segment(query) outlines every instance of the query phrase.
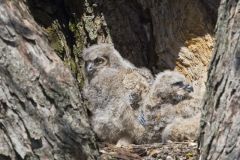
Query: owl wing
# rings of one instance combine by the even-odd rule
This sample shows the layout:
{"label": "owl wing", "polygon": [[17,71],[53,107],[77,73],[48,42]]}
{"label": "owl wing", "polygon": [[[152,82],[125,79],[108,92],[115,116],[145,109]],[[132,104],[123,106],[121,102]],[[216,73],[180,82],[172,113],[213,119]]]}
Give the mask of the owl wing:
{"label": "owl wing", "polygon": [[134,69],[127,69],[129,70],[124,70],[124,76],[122,82],[124,88],[126,88],[123,90],[126,90],[126,94],[128,95],[128,100],[131,107],[135,110],[136,110],[143,105],[143,100],[144,98],[147,94],[150,87],[149,86],[148,80],[137,71]]}

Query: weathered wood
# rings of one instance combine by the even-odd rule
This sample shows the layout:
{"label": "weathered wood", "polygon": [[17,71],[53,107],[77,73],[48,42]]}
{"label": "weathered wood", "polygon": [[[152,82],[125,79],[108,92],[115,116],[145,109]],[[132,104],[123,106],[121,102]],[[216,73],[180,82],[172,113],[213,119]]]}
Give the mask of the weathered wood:
{"label": "weathered wood", "polygon": [[218,159],[227,159],[231,160],[240,159],[240,140],[239,136],[240,128],[240,66],[240,27],[240,0],[221,0],[220,7],[218,13],[218,19],[216,29],[216,41],[214,55],[208,73],[207,90],[204,98],[201,131],[201,159],[209,159],[213,160]]}
{"label": "weathered wood", "polygon": [[95,142],[93,134],[89,126],[85,108],[77,85],[69,70],[64,66],[62,62],[49,46],[46,38],[41,29],[34,21],[29,13],[24,1],[16,1],[0,0],[0,160],[17,159],[67,159],[94,159],[97,154]]}

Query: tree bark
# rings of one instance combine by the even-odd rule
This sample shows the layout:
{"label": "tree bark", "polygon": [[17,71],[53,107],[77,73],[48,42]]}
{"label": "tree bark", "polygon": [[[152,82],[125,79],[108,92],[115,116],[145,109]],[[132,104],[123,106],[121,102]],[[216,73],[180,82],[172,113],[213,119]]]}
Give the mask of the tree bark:
{"label": "tree bark", "polygon": [[205,160],[209,159],[213,160],[218,159],[227,159],[231,160],[240,159],[240,140],[239,136],[240,128],[240,66],[240,1],[228,0],[222,0],[220,4],[216,29],[216,41],[214,55],[208,72],[207,89],[203,103],[203,110],[201,124],[201,134],[200,138],[201,152],[201,159]]}
{"label": "tree bark", "polygon": [[35,22],[29,13],[24,1],[16,1],[0,0],[0,160],[19,159],[17,160],[26,159],[67,159],[95,159],[98,154],[93,133],[90,128],[85,107],[78,87],[74,79],[69,70],[65,67],[60,59],[48,45],[48,42],[41,28]]}

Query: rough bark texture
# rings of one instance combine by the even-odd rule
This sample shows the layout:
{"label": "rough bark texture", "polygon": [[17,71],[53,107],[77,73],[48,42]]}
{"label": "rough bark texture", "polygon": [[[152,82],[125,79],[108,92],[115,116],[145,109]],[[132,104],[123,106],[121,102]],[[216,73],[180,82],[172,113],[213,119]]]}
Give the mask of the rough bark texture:
{"label": "rough bark texture", "polygon": [[75,81],[69,70],[65,68],[64,64],[48,45],[48,42],[40,27],[34,21],[29,13],[24,1],[10,1],[0,0],[0,160],[19,159],[53,159],[93,159],[98,154],[96,150],[95,139],[88,123],[88,119],[86,113],[80,93]]}
{"label": "rough bark texture", "polygon": [[209,159],[213,160],[218,159],[227,159],[231,160],[240,159],[240,140],[239,136],[240,128],[240,78],[240,1],[232,0],[222,0],[220,5],[216,30],[216,42],[214,54],[209,70],[207,84],[207,91],[204,99],[201,131],[201,153],[202,159]]}
{"label": "rough bark texture", "polygon": [[108,42],[111,42],[106,23],[102,14],[95,14],[94,10],[98,6],[94,3],[92,3],[88,0],[41,0],[43,1],[35,0],[27,0],[31,13],[39,25],[43,27],[48,38],[51,46],[59,56],[70,69],[78,81],[81,87],[84,81],[84,78],[82,72],[82,62],[81,55],[83,48],[92,44]]}

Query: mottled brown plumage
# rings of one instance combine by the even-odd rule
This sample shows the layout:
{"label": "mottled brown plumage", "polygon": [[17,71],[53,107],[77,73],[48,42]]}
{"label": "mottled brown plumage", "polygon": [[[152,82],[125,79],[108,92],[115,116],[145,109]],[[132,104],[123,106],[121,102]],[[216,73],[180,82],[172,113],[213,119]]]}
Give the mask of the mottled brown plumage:
{"label": "mottled brown plumage", "polygon": [[144,127],[138,122],[138,110],[141,105],[142,107],[142,100],[148,92],[149,88],[149,82],[134,66],[122,58],[116,50],[110,45],[104,44],[102,45],[93,46],[85,50],[83,56],[85,63],[85,74],[88,80],[85,84],[84,89],[84,96],[88,99],[91,104],[90,113],[91,111],[91,123],[94,130],[100,140],[115,143],[122,138],[126,139],[131,139],[131,141],[135,141],[144,131]]}
{"label": "mottled brown plumage", "polygon": [[[190,133],[186,130],[177,128],[178,120],[180,119],[184,120],[181,127],[188,123],[188,119],[195,116],[199,111],[199,105],[197,105],[198,101],[191,96],[193,89],[189,84],[186,79],[183,75],[177,72],[173,71],[165,71],[158,74],[152,86],[148,95],[144,101],[144,105],[143,109],[144,115],[146,121],[145,130],[146,130],[142,138],[138,138],[142,140],[140,143],[164,142],[168,140],[174,140],[185,141],[186,139],[177,138],[173,138],[177,135],[181,134],[181,135],[185,134],[189,139],[196,138],[192,135],[196,134],[199,123],[196,123],[192,129],[192,132]],[[172,129],[176,130],[174,133]]]}

